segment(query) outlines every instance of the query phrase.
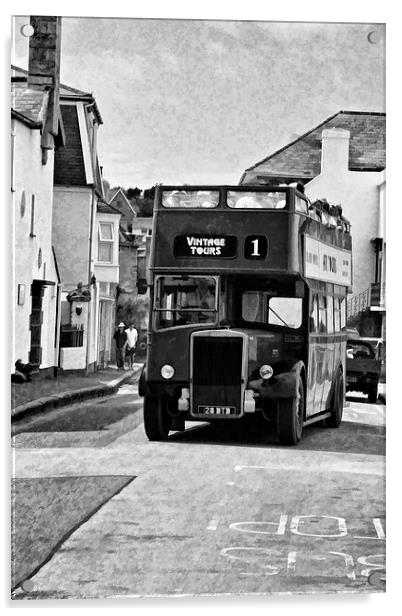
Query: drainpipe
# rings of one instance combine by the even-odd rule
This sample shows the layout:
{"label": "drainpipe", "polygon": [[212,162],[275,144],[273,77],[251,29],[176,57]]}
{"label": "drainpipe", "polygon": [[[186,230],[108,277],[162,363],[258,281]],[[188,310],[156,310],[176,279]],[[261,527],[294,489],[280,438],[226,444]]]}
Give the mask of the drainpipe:
{"label": "drainpipe", "polygon": [[91,289],[91,266],[92,246],[94,238],[93,235],[94,211],[96,206],[95,189],[94,186],[92,192],[91,209],[90,228],[89,237],[88,260],[88,288],[91,294],[91,299],[88,304],[87,323],[87,335],[86,358],[86,374],[89,375],[89,363],[90,349],[91,337],[90,333],[91,317],[91,310],[92,302],[94,298]]}
{"label": "drainpipe", "polygon": [[[92,253],[93,243],[96,238],[96,229],[95,232],[95,236],[94,238],[93,230],[95,211],[97,203],[97,198],[95,194],[96,170],[96,136],[95,123],[93,120],[92,127],[92,133],[87,134],[90,139],[91,163],[93,180],[92,191],[91,216],[89,241],[88,260],[88,288],[91,292],[92,264],[91,257]],[[91,314],[92,312],[91,307],[94,300],[94,314],[96,317],[96,286],[92,284],[93,288],[91,295],[91,300],[88,305],[87,334],[86,363],[86,374],[89,374],[89,359],[91,338],[90,333]],[[94,107],[95,103],[93,102],[83,105],[84,109],[86,113]],[[97,357],[96,352],[94,360],[96,363]],[[96,327],[95,329],[95,340],[96,338]]]}

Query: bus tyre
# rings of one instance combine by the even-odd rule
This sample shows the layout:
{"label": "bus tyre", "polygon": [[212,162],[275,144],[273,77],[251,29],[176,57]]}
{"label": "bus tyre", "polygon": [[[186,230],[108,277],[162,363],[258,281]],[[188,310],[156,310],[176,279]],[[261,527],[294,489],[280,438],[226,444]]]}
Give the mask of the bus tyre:
{"label": "bus tyre", "polygon": [[146,435],[150,441],[158,441],[167,439],[171,427],[172,419],[167,410],[166,402],[164,398],[158,397],[145,396],[144,401],[144,426]]}
{"label": "bus tyre", "polygon": [[341,422],[343,413],[344,399],[344,390],[343,377],[342,373],[339,373],[335,384],[332,398],[331,407],[331,416],[325,420],[325,426],[332,428],[338,428]]}
{"label": "bus tyre", "polygon": [[378,386],[376,385],[371,385],[368,391],[368,402],[371,403],[375,404],[377,400],[378,394]]}
{"label": "bus tyre", "polygon": [[305,396],[303,383],[300,377],[298,383],[297,396],[293,398],[278,399],[277,431],[280,442],[286,445],[296,445],[300,440],[302,433],[304,416],[305,402]]}

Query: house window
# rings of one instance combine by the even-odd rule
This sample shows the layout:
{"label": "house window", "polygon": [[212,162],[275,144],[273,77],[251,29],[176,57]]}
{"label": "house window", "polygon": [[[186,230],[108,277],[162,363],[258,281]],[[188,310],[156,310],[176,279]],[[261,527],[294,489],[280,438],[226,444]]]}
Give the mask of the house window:
{"label": "house window", "polygon": [[113,256],[114,236],[113,227],[112,223],[101,222],[99,223],[98,236],[98,262],[111,263],[113,262]]}

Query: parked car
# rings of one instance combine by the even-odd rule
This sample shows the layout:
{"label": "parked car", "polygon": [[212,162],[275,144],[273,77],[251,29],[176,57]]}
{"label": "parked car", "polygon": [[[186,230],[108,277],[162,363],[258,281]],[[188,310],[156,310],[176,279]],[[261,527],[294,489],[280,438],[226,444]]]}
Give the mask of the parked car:
{"label": "parked car", "polygon": [[376,402],[378,393],[378,387],[381,371],[381,360],[379,359],[378,350],[371,342],[361,338],[352,338],[347,341],[346,381],[346,391],[356,391],[364,393],[368,395],[368,400],[371,404]]}

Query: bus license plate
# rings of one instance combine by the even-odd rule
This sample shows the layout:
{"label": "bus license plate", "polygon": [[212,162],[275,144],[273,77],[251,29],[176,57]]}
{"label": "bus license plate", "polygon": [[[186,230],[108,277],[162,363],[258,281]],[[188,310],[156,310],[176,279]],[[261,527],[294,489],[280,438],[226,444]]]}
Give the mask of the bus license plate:
{"label": "bus license plate", "polygon": [[198,405],[198,414],[207,415],[236,415],[236,407],[232,406],[212,406]]}

